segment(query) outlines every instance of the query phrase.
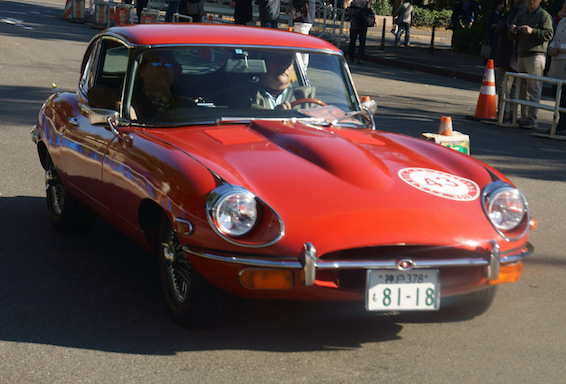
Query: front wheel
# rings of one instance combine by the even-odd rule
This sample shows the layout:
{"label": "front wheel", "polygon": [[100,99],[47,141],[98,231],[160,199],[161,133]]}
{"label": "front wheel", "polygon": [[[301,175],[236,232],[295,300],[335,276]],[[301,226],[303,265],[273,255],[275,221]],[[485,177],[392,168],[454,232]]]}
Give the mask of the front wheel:
{"label": "front wheel", "polygon": [[217,323],[223,313],[227,309],[228,299],[224,293],[205,280],[194,268],[186,256],[175,232],[169,221],[165,220],[162,229],[162,239],[159,249],[159,262],[162,285],[166,300],[175,320],[185,326],[196,328],[208,326]]}
{"label": "front wheel", "polygon": [[51,159],[48,154],[45,172],[46,193],[47,205],[50,221],[53,226],[57,231],[65,233],[77,233],[86,232],[91,229],[95,221],[95,215],[75,200],[67,191],[59,178],[58,173]]}

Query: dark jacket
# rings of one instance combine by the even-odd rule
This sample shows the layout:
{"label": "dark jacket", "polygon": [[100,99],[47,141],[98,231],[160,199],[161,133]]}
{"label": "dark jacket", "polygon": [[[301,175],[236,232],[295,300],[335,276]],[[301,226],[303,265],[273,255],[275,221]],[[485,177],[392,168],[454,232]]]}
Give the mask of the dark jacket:
{"label": "dark jacket", "polygon": [[259,9],[260,20],[265,21],[274,21],[279,20],[280,12],[281,0],[255,0],[255,3],[258,5]]}
{"label": "dark jacket", "polygon": [[347,10],[347,13],[350,17],[350,29],[357,30],[363,30],[368,28],[367,22],[365,18],[365,9],[368,9],[372,4],[367,0],[353,0],[350,6]]}
{"label": "dark jacket", "polygon": [[513,6],[510,12],[505,19],[499,22],[496,29],[498,33],[496,54],[495,57],[495,66],[498,67],[510,68],[517,71],[516,40],[508,37],[507,33],[513,21],[517,16],[519,14],[527,10],[525,0],[522,0]]}
{"label": "dark jacket", "polygon": [[253,19],[252,12],[252,0],[235,0],[236,4],[234,10],[234,14],[235,24],[245,24],[249,22]]}

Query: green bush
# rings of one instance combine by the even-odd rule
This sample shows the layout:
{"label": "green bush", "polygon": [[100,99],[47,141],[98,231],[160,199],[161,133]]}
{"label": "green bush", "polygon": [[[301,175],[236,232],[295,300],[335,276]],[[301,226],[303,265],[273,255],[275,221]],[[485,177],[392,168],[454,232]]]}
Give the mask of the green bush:
{"label": "green bush", "polygon": [[374,10],[376,14],[376,15],[387,16],[391,16],[393,12],[392,6],[389,0],[378,0],[374,2]]}
{"label": "green bush", "polygon": [[480,47],[485,37],[485,27],[481,24],[472,26],[471,28],[465,28],[454,31],[453,36],[452,45],[452,49],[457,52],[475,55],[479,55]]}
{"label": "green bush", "polygon": [[442,28],[447,28],[450,24],[450,18],[452,14],[452,10],[446,9],[438,11],[439,10],[432,10],[425,8],[414,6],[414,17],[412,25],[416,27],[432,27],[435,22],[436,26]]}

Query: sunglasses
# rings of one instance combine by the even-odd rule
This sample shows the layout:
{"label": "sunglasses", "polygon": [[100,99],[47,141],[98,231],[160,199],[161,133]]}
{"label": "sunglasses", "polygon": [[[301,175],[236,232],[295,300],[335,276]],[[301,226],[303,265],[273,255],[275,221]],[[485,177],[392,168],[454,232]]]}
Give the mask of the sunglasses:
{"label": "sunglasses", "polygon": [[157,68],[162,67],[166,68],[167,69],[173,69],[174,65],[170,63],[156,62],[150,62],[149,64],[153,67]]}

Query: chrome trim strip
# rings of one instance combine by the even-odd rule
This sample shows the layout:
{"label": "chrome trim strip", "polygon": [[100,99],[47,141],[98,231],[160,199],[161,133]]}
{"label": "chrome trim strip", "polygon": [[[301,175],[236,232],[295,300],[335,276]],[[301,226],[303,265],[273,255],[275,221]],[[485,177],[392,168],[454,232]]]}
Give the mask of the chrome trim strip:
{"label": "chrome trim strip", "polygon": [[[227,256],[194,250],[187,246],[183,246],[183,250],[190,255],[216,261],[257,267],[287,269],[302,269],[305,273],[305,285],[309,286],[313,285],[317,270],[362,269],[385,269],[398,270],[399,259],[375,260],[348,260],[326,261],[316,258],[316,250],[312,244],[308,242],[304,244],[302,255],[298,258],[286,257],[270,258],[266,257],[262,258],[255,255],[245,256]],[[415,269],[434,269],[448,267],[467,267],[488,266],[488,276],[497,276],[499,272],[499,265],[518,261],[530,255],[535,248],[529,243],[526,250],[521,250],[516,254],[501,257],[498,243],[492,240],[492,250],[489,259],[473,258],[441,259],[422,259],[418,260],[412,259]]]}
{"label": "chrome trim strip", "polygon": [[38,125],[34,125],[34,126],[30,133],[32,140],[37,145],[40,140],[40,131]]}
{"label": "chrome trim strip", "polygon": [[516,262],[521,260],[531,255],[534,251],[534,247],[531,243],[527,243],[527,249],[522,251],[522,248],[509,251],[503,253],[500,258],[501,260],[501,264],[506,264]]}
{"label": "chrome trim strip", "polygon": [[226,256],[193,250],[186,246],[183,246],[183,250],[187,253],[194,256],[205,258],[211,260],[229,263],[239,264],[248,266],[289,269],[303,269],[303,264],[296,258],[279,258],[275,260],[264,258],[258,258],[255,256],[246,257]]}
{"label": "chrome trim strip", "polygon": [[180,218],[175,218],[174,221],[176,225],[176,231],[180,231],[182,228],[183,230],[182,234],[186,236],[192,235],[193,231],[194,233],[194,228],[191,222],[188,220]]}

